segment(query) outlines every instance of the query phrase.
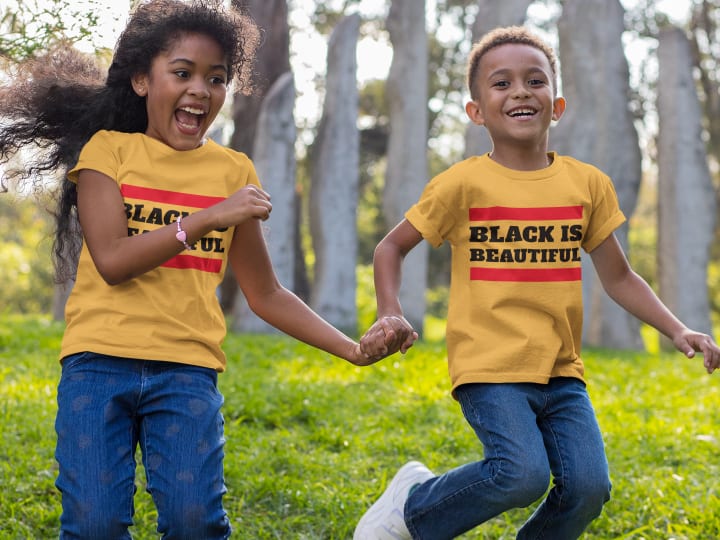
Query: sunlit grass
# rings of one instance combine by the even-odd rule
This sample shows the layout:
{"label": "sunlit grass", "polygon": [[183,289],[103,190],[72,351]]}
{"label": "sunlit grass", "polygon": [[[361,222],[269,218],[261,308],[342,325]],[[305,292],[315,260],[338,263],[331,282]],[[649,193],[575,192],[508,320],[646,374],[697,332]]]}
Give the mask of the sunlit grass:
{"label": "sunlit grass", "polygon": [[[227,372],[220,376],[220,386],[225,398],[227,507],[238,539],[349,539],[359,517],[378,495],[398,467],[408,459],[421,459],[438,472],[481,458],[481,447],[462,417],[457,403],[450,397],[441,320],[426,327],[425,339],[404,356],[396,355],[370,368],[358,368],[285,337],[229,335],[225,346],[229,359]],[[660,354],[634,353],[600,350],[585,351],[588,385],[606,441],[613,482],[613,497],[584,539],[691,540],[720,538],[720,498],[716,480],[720,475],[720,379],[706,375],[699,359],[688,360],[679,354]],[[57,359],[62,327],[43,319],[3,316],[0,326],[0,505],[0,539],[56,538],[60,499],[53,485],[55,477],[54,446],[55,389],[59,375]],[[533,508],[510,511],[462,537],[470,539],[512,539]],[[155,512],[139,469],[134,538],[155,539]]]}

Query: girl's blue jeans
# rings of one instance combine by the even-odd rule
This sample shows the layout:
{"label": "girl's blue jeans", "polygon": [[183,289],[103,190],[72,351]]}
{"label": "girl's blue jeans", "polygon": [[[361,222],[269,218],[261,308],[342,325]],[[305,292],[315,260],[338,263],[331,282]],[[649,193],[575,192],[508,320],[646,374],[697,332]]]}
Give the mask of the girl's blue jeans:
{"label": "girl's blue jeans", "polygon": [[128,529],[133,521],[135,484],[135,451],[139,443],[146,474],[148,492],[152,495],[158,514],[158,531],[167,539],[224,539],[230,535],[229,521],[221,502],[226,491],[223,474],[223,420],[220,409],[224,399],[217,388],[217,373],[209,369],[174,363],[117,358],[91,353],[82,353],[64,358],[58,391],[57,436],[56,458],[60,466],[56,485],[62,494],[61,539],[110,540],[131,538]]}
{"label": "girl's blue jeans", "polygon": [[589,524],[600,514],[604,503],[609,501],[611,486],[602,436],[584,382],[573,378],[554,378],[547,384],[466,384],[455,390],[466,419],[473,428],[484,447],[484,459],[449,471],[420,485],[412,491],[405,505],[405,520],[414,539],[431,540],[451,539],[512,508],[527,507],[546,494],[552,473],[553,484],[545,499],[516,535],[518,539],[570,540],[578,538]]}

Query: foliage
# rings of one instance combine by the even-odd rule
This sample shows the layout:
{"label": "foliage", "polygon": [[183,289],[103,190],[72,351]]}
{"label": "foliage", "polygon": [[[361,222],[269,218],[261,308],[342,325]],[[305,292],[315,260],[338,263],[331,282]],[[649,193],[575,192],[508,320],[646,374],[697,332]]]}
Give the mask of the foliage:
{"label": "foliage", "polygon": [[0,57],[17,61],[35,56],[38,51],[48,50],[54,44],[60,41],[76,42],[92,36],[97,24],[96,6],[94,1],[90,0],[89,5],[78,7],[77,2],[66,0],[46,0],[42,2],[35,0],[17,0],[6,3],[0,10]]}
{"label": "foliage", "polygon": [[21,198],[8,193],[0,194],[0,236],[4,239],[0,245],[0,259],[3,263],[0,267],[0,282],[4,284],[0,289],[0,310],[7,312],[28,313],[47,313],[51,308],[53,293],[53,271],[51,257],[51,226],[49,214],[31,198]]}
{"label": "foliage", "polygon": [[[356,368],[286,337],[230,335],[225,345],[230,364],[218,383],[225,397],[227,506],[237,538],[302,540],[350,538],[357,519],[377,497],[399,465],[409,458],[421,459],[438,473],[479,458],[481,448],[449,394],[443,342],[418,343],[405,357],[395,356],[369,368]],[[717,460],[720,391],[715,380],[705,376],[699,360],[687,361],[679,355],[663,356],[596,350],[586,352],[589,387],[606,440],[613,481],[613,498],[585,535],[587,540],[691,540],[720,537],[720,517],[712,510],[720,501],[715,480],[720,472]],[[59,366],[56,357],[63,327],[44,318],[4,316],[0,327],[0,485],[0,538],[56,538],[60,498],[53,485],[56,472],[53,423]],[[529,508],[510,511],[461,538],[509,540],[533,509]],[[155,539],[155,514],[140,467],[137,483],[135,539]]]}

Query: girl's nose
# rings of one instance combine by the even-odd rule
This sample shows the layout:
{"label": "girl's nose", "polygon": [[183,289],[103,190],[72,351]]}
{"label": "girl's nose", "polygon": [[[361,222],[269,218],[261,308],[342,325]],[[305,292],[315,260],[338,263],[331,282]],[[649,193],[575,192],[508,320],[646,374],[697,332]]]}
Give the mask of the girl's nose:
{"label": "girl's nose", "polygon": [[206,98],[210,96],[210,92],[205,81],[198,81],[193,83],[190,87],[188,91],[190,94],[199,98]]}

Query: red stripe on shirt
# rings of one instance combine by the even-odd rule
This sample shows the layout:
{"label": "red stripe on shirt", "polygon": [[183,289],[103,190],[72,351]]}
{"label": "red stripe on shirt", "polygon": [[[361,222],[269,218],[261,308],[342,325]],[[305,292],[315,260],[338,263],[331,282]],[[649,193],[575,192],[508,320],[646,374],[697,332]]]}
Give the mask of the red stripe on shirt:
{"label": "red stripe on shirt", "polygon": [[213,273],[220,273],[222,266],[222,259],[212,259],[194,256],[192,255],[184,255],[180,254],[163,263],[161,266],[169,268],[186,269],[191,269]]}
{"label": "red stripe on shirt", "polygon": [[546,282],[569,281],[581,281],[581,267],[569,268],[519,269],[474,267],[470,269],[470,280],[491,281],[520,282]]}
{"label": "red stripe on shirt", "polygon": [[121,184],[121,194],[125,197],[148,201],[178,205],[196,208],[206,208],[223,201],[226,198],[176,192],[126,184]]}
{"label": "red stripe on shirt", "polygon": [[469,221],[519,220],[523,221],[540,220],[558,220],[581,219],[583,214],[583,208],[581,204],[574,206],[549,207],[531,208],[516,208],[499,206],[483,208],[469,208]]}

